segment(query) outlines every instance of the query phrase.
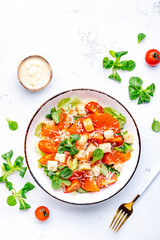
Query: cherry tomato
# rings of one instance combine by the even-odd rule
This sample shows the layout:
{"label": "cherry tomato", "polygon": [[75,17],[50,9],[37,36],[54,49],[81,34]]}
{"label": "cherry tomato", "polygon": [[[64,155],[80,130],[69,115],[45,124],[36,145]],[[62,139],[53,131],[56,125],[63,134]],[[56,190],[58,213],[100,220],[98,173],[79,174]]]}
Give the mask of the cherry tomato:
{"label": "cherry tomato", "polygon": [[73,179],[75,180],[71,180],[71,185],[69,186],[65,186],[64,191],[64,193],[70,193],[77,190],[79,188],[80,188],[81,185],[78,179]]}
{"label": "cherry tomato", "polygon": [[42,206],[38,207],[35,211],[35,214],[36,218],[40,221],[44,221],[48,219],[50,215],[49,209],[48,208],[44,206]]}
{"label": "cherry tomato", "polygon": [[114,138],[107,139],[106,141],[111,143],[113,147],[119,146],[118,147],[123,145],[123,137],[119,135],[115,135],[117,136],[114,136]]}
{"label": "cherry tomato", "polygon": [[56,153],[57,151],[57,146],[55,146],[52,142],[45,140],[41,140],[40,142],[39,140],[38,146],[40,150],[46,153],[52,154],[50,153]]}
{"label": "cherry tomato", "polygon": [[97,178],[96,182],[98,187],[101,188],[105,187],[106,185],[106,181],[107,183],[106,178],[106,177],[102,175],[101,175]]}
{"label": "cherry tomato", "polygon": [[160,52],[158,50],[154,49],[149,49],[151,50],[148,50],[145,56],[145,61],[146,61],[148,65],[152,66],[156,66],[160,61]]}
{"label": "cherry tomato", "polygon": [[52,153],[54,154],[47,154],[43,156],[39,159],[39,163],[43,165],[47,165],[48,161],[53,161],[55,157],[55,154],[57,153]]}
{"label": "cherry tomato", "polygon": [[86,104],[85,108],[88,113],[96,113],[94,114],[104,113],[104,111],[103,107],[99,104],[95,102],[88,102],[90,103]]}

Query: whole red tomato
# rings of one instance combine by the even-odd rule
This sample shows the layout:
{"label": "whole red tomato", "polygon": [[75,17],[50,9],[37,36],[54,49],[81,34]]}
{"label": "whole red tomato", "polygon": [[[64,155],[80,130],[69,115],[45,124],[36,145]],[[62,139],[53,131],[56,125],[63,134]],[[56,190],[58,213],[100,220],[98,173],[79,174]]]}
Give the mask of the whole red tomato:
{"label": "whole red tomato", "polygon": [[145,56],[145,60],[149,66],[156,66],[160,61],[160,52],[158,50],[154,49],[149,49],[151,50],[148,50]]}
{"label": "whole red tomato", "polygon": [[35,214],[36,218],[40,221],[44,221],[48,219],[50,215],[49,209],[48,208],[44,206],[42,206],[38,207],[35,211]]}

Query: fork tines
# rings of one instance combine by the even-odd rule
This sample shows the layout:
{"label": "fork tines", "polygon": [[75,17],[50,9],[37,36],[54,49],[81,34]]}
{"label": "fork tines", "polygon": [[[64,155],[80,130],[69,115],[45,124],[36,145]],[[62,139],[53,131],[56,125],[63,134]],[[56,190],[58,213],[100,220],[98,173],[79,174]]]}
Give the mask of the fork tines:
{"label": "fork tines", "polygon": [[117,233],[124,223],[128,218],[129,217],[128,213],[127,213],[121,209],[119,207],[111,223],[110,228],[112,228],[112,230],[113,230]]}

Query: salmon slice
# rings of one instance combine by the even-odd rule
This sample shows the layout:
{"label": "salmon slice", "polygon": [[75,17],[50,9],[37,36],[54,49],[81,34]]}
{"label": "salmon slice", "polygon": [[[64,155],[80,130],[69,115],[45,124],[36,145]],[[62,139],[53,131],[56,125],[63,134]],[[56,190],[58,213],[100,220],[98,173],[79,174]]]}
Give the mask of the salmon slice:
{"label": "salmon slice", "polygon": [[67,131],[71,134],[79,134],[84,132],[84,128],[83,123],[84,118],[80,117],[82,118],[77,119],[73,124]]}
{"label": "salmon slice", "polygon": [[91,118],[93,125],[95,130],[107,130],[111,129],[112,130],[116,133],[119,133],[120,131],[119,122],[109,114],[107,113],[102,113],[100,114],[88,114],[87,117]]}
{"label": "salmon slice", "polygon": [[85,190],[91,192],[99,191],[99,189],[97,185],[95,180],[91,177],[90,178],[86,178],[82,180],[80,180],[81,184],[81,187]]}
{"label": "salmon slice", "polygon": [[124,163],[125,162],[131,158],[131,152],[129,151],[125,153],[119,152],[115,150],[112,150],[112,152],[105,153],[103,157],[102,162],[105,164],[111,165],[112,164]]}

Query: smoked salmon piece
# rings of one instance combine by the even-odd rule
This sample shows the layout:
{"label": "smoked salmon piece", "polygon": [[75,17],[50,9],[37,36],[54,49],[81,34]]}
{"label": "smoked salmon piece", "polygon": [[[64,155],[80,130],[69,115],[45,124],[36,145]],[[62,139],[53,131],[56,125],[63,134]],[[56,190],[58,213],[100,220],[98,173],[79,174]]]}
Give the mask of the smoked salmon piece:
{"label": "smoked salmon piece", "polygon": [[67,131],[71,134],[79,134],[84,132],[84,127],[83,122],[84,118],[82,117],[78,119],[73,123],[73,124]]}
{"label": "smoked salmon piece", "polygon": [[119,122],[109,114],[107,113],[101,113],[99,114],[88,114],[87,117],[91,118],[93,125],[95,130],[108,130],[110,129],[114,131],[115,133],[119,133],[120,131]]}
{"label": "smoked salmon piece", "polygon": [[99,191],[99,189],[97,185],[95,180],[91,177],[88,177],[82,180],[80,180],[81,183],[81,187],[85,190],[91,192]]}
{"label": "smoked salmon piece", "polygon": [[112,150],[112,152],[105,153],[102,160],[103,163],[109,165],[114,164],[123,163],[130,159],[131,157],[131,152],[129,151],[125,153],[119,152],[115,150]]}

